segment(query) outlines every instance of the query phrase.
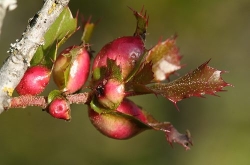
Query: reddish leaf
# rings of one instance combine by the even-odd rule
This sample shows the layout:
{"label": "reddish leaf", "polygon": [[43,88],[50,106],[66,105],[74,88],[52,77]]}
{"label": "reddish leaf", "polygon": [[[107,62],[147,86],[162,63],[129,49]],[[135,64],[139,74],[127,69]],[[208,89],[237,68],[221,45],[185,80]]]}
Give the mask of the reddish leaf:
{"label": "reddish leaf", "polygon": [[187,74],[184,76],[176,80],[166,84],[155,84],[149,88],[153,89],[156,93],[160,94],[168,99],[174,103],[175,103],[185,98],[187,98],[193,96],[201,97],[206,94],[216,95],[214,94],[219,91],[223,91],[223,87],[227,86],[231,86],[231,84],[227,83],[222,79],[221,74],[223,71],[218,70],[207,65],[210,60],[200,66],[192,72]]}
{"label": "reddish leaf", "polygon": [[137,95],[148,94],[153,94],[157,95],[157,93],[156,93],[145,85],[144,84],[140,84],[134,83],[132,87],[133,87],[133,91],[131,92],[127,92],[126,94],[127,98],[129,96]]}
{"label": "reddish leaf", "polygon": [[187,129],[186,134],[182,134],[178,132],[176,128],[169,122],[160,122],[156,120],[153,116],[145,111],[142,110],[141,112],[145,115],[146,119],[145,121],[140,121],[146,125],[150,126],[152,129],[162,131],[164,132],[167,140],[169,144],[173,147],[173,143],[177,143],[181,145],[187,150],[190,150],[189,145],[193,145],[190,132]]}
{"label": "reddish leaf", "polygon": [[144,64],[142,63],[139,69],[137,69],[138,71],[133,75],[132,80],[125,84],[127,89],[126,96],[140,95],[143,94],[149,94],[153,93],[156,94],[156,93],[145,85],[152,83],[152,81],[154,78],[154,74],[152,71],[152,63],[148,63]]}
{"label": "reddish leaf", "polygon": [[175,38],[171,38],[161,42],[160,42],[156,45],[149,51],[147,56],[146,58],[146,62],[150,62],[153,64],[152,69],[152,70],[154,73],[154,79],[157,81],[162,81],[168,78],[170,74],[171,74],[180,69],[181,67],[180,62],[181,56],[179,55],[179,51],[176,45],[176,40]]}
{"label": "reddish leaf", "polygon": [[193,145],[190,132],[187,129],[186,134],[182,134],[177,131],[171,123],[167,122],[160,122],[162,123],[156,122],[158,123],[149,123],[150,126],[154,128],[152,129],[159,130],[160,130],[166,133],[165,134],[167,140],[169,144],[173,147],[173,143],[177,143],[181,145],[187,150],[191,149],[190,148],[189,145]]}
{"label": "reddish leaf", "polygon": [[143,64],[142,68],[137,72],[136,73],[133,77],[132,83],[133,81],[133,83],[142,84],[148,84],[154,79],[153,75],[154,73],[152,71],[152,63],[146,63],[148,64]]}

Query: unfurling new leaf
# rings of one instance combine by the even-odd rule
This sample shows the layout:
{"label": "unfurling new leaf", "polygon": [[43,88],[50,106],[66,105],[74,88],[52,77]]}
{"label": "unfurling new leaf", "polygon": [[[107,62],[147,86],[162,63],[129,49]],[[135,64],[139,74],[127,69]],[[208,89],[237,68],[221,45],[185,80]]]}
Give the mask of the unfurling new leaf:
{"label": "unfurling new leaf", "polygon": [[149,51],[147,56],[146,59],[146,63],[152,62],[152,70],[154,73],[154,77],[155,81],[162,81],[168,79],[169,75],[173,73],[181,68],[180,62],[181,56],[179,55],[179,51],[176,45],[176,40],[175,38],[172,38],[168,39],[166,41],[160,42],[156,45]]}

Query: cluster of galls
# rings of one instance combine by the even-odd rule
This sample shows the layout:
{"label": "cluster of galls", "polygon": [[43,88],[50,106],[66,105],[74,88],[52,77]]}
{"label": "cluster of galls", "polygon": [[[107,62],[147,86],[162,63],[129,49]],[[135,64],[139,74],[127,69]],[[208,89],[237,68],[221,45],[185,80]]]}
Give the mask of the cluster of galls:
{"label": "cluster of galls", "polygon": [[[147,18],[140,13],[134,12],[137,19],[137,26],[135,34],[131,36],[120,37],[105,45],[95,57],[93,63],[91,73],[92,74],[89,88],[91,89],[87,103],[88,107],[88,114],[91,122],[101,133],[111,138],[118,139],[127,139],[132,137],[145,130],[151,129],[164,131],[169,143],[176,142],[181,144],[187,149],[189,149],[188,144],[192,144],[190,134],[182,135],[168,122],[159,122],[143,109],[127,98],[133,91],[131,81],[134,76],[142,76],[135,73],[140,73],[139,66],[145,58],[143,57],[148,51],[145,47],[145,30],[148,22]],[[82,44],[79,46],[73,46],[66,49],[59,54],[54,63],[52,68],[46,68],[46,66],[41,65],[30,67],[15,90],[21,95],[38,95],[44,90],[50,79],[50,75],[53,75],[53,79],[59,90],[51,93],[48,99],[48,106],[46,111],[54,117],[59,119],[70,120],[70,105],[65,96],[78,92],[83,86],[88,78],[90,67],[90,62],[89,45]],[[148,61],[149,65],[152,62]]]}
{"label": "cluster of galls", "polygon": [[[145,51],[144,43],[140,36],[130,36],[126,37],[122,37],[115,40],[104,46],[94,59],[92,70],[93,71],[92,82],[93,94],[93,98],[90,104],[89,109],[89,116],[91,121],[96,128],[105,135],[112,138],[121,139],[125,139],[130,138],[140,132],[146,129],[146,127],[144,128],[139,125],[137,121],[126,118],[124,114],[131,116],[140,121],[144,122],[146,121],[146,117],[143,113],[141,108],[140,108],[131,101],[125,98],[126,94],[125,87],[125,81],[127,77],[133,70],[141,55],[143,55]],[[117,67],[118,67],[116,71],[113,67]]]}

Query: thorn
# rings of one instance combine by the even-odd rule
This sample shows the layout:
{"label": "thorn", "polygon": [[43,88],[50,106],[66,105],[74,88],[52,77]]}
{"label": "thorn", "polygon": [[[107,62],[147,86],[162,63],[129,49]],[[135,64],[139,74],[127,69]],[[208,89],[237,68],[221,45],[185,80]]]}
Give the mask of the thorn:
{"label": "thorn", "polygon": [[176,40],[178,36],[177,32],[175,32],[173,36],[171,38],[174,40]]}
{"label": "thorn", "polygon": [[135,15],[136,11],[135,10],[128,6],[127,6]]}
{"label": "thorn", "polygon": [[180,112],[180,110],[177,105],[177,101],[172,101],[174,104],[178,112]]}
{"label": "thorn", "polygon": [[221,70],[221,74],[228,73],[230,72],[228,71]]}
{"label": "thorn", "polygon": [[208,64],[211,60],[211,58],[206,62],[203,64]]}
{"label": "thorn", "polygon": [[90,15],[86,23],[90,23],[92,18],[92,15]]}
{"label": "thorn", "polygon": [[174,148],[173,143],[171,142],[169,142],[169,146],[170,145],[173,150]]}
{"label": "thorn", "polygon": [[229,83],[226,83],[226,86],[236,87],[235,86]]}
{"label": "thorn", "polygon": [[211,93],[212,96],[221,97],[218,95],[214,92],[215,93]]}
{"label": "thorn", "polygon": [[[145,19],[147,15],[147,11],[145,11],[144,15]],[[142,14],[143,14],[143,13],[142,12]]]}
{"label": "thorn", "polygon": [[81,27],[79,25],[76,29],[77,32]]}
{"label": "thorn", "polygon": [[163,43],[163,37],[161,36],[158,41],[158,43],[159,45],[162,41]]}
{"label": "thorn", "polygon": [[[49,58],[52,63],[54,64],[56,60],[55,60],[50,57],[51,58]],[[53,67],[53,66],[52,65],[52,67]]]}
{"label": "thorn", "polygon": [[76,13],[76,14],[75,18],[78,19],[79,13],[79,8]]}
{"label": "thorn", "polygon": [[143,13],[144,9],[144,5],[143,5],[140,13]]}

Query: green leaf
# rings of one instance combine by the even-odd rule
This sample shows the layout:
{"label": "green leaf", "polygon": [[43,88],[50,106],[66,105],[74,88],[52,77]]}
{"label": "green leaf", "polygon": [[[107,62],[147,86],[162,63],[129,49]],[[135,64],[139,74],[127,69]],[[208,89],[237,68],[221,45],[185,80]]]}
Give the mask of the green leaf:
{"label": "green leaf", "polygon": [[46,33],[44,37],[44,42],[45,44],[39,47],[33,58],[31,62],[31,66],[37,65],[40,64],[47,66],[48,68],[52,68],[53,66],[53,61],[55,60],[57,52],[58,47],[60,47],[77,29],[77,18],[73,18],[73,17],[68,7],[66,7],[50,28]]}
{"label": "green leaf", "polygon": [[180,63],[181,56],[179,55],[179,51],[176,45],[176,40],[175,38],[171,38],[161,42],[160,42],[156,45],[149,51],[147,56],[146,59],[146,63],[152,63],[152,70],[154,73],[154,77],[156,81],[161,81],[166,80],[169,76],[169,75],[173,73],[181,68]]}
{"label": "green leaf", "polygon": [[58,47],[56,42],[54,42],[51,46],[46,49],[48,50],[43,50],[38,48],[37,52],[36,53],[31,62],[31,66],[35,66],[39,64],[42,65],[46,66],[47,68],[52,69],[53,67],[53,65],[57,55]]}
{"label": "green leaf", "polygon": [[99,113],[102,113],[104,111],[99,105],[98,100],[97,102],[96,98],[93,98],[90,103],[90,104],[91,110],[92,108],[95,112]]}
{"label": "green leaf", "polygon": [[107,71],[106,67],[101,67],[99,68],[95,68],[93,71],[92,77],[94,81],[97,81],[104,78],[105,77],[106,69]]}
{"label": "green leaf", "polygon": [[61,92],[58,90],[54,90],[50,92],[48,96],[48,103],[52,102],[54,99],[55,98],[59,96],[61,96]]}
{"label": "green leaf", "polygon": [[90,19],[89,19],[84,26],[84,30],[82,35],[81,40],[84,44],[89,43],[90,39],[94,29],[95,25],[95,24],[90,22]]}
{"label": "green leaf", "polygon": [[142,12],[138,12],[131,8],[129,8],[133,11],[135,18],[136,16],[137,22],[137,24],[136,29],[134,35],[135,36],[140,36],[144,41],[146,37],[146,34],[148,25],[148,21],[149,17],[147,16],[147,12],[145,11],[144,13],[144,6],[141,11]]}
{"label": "green leaf", "polygon": [[120,66],[117,65],[115,60],[114,60],[107,58],[107,67],[106,74],[109,78],[110,79],[115,79],[121,82],[123,81],[122,74]]}
{"label": "green leaf", "polygon": [[95,68],[93,72],[93,80],[94,82],[92,83],[94,87],[95,86],[95,82],[97,83],[104,78],[113,79],[117,80],[121,82],[123,81],[122,74],[120,66],[117,65],[115,60],[114,60],[107,58],[107,64],[106,68],[105,66],[99,68]]}
{"label": "green leaf", "polygon": [[90,104],[91,110],[92,108],[95,112],[100,113],[104,113],[105,111],[105,113],[113,111],[114,111],[116,110],[108,109],[104,107],[99,103],[97,98],[94,96],[91,101]]}
{"label": "green leaf", "polygon": [[219,91],[223,91],[223,88],[227,86],[231,86],[232,85],[227,83],[222,79],[221,75],[222,71],[213,68],[207,65],[209,61],[207,61],[192,72],[185,75],[176,80],[169,83],[160,84],[162,83],[155,84],[149,87],[152,90],[161,95],[165,97],[174,103],[175,103],[185,98],[187,98],[193,96],[201,97],[206,94],[216,95],[214,94]]}

